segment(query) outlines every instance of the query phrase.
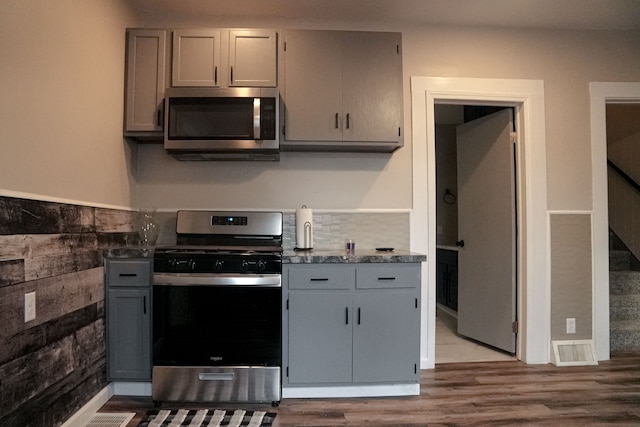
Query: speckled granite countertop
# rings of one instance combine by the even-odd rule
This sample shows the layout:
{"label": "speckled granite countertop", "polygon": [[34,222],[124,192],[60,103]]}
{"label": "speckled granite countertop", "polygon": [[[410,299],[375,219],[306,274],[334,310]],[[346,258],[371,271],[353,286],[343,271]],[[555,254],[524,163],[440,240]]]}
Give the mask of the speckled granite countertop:
{"label": "speckled granite countertop", "polygon": [[107,258],[153,258],[154,248],[144,247],[130,247],[115,247],[104,250],[104,256]]}
{"label": "speckled granite countertop", "polygon": [[415,263],[427,260],[425,255],[403,250],[396,250],[389,252],[376,251],[375,249],[357,249],[351,253],[344,250],[322,250],[300,251],[285,251],[283,254],[283,263],[288,264],[317,263]]}
{"label": "speckled granite countertop", "polygon": [[[377,251],[374,249],[358,249],[352,252],[348,252],[344,250],[322,250],[300,251],[286,250],[283,254],[283,263],[288,264],[319,263],[414,263],[421,262],[426,260],[426,255],[416,253],[404,250],[394,250],[389,252]],[[154,251],[153,248],[138,247],[115,247],[104,250],[104,256],[108,258],[153,258]]]}

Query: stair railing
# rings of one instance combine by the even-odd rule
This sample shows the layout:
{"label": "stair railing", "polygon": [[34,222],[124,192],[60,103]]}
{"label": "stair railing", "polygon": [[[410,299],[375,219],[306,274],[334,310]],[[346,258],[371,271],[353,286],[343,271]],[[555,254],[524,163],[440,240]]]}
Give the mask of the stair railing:
{"label": "stair railing", "polygon": [[640,184],[639,184],[631,177],[626,173],[610,159],[607,159],[607,165],[618,174],[629,184],[637,191],[640,192]]}
{"label": "stair railing", "polygon": [[609,178],[609,207],[610,211],[609,220],[609,226],[624,244],[631,252],[636,259],[640,259],[640,239],[633,236],[640,236],[640,230],[634,218],[634,212],[640,210],[636,197],[629,197],[640,192],[640,184],[625,172],[611,160],[607,159],[607,164],[612,173],[611,177],[615,174],[618,178],[613,180]]}

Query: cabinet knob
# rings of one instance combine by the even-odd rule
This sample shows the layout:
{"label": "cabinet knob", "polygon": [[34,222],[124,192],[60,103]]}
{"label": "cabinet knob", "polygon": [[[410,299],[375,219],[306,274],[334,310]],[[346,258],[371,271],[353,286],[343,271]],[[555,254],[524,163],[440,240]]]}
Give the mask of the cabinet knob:
{"label": "cabinet knob", "polygon": [[460,241],[456,241],[455,243],[457,247],[462,247],[460,248],[464,247],[465,243],[464,240],[458,240]]}

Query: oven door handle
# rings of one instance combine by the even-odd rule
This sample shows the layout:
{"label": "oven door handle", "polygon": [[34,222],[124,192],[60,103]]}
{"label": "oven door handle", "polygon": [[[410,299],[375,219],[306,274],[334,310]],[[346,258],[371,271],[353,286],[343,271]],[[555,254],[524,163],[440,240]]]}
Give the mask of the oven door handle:
{"label": "oven door handle", "polygon": [[176,286],[257,286],[278,287],[282,286],[281,274],[248,275],[226,274],[192,274],[170,273],[153,273],[153,285]]}

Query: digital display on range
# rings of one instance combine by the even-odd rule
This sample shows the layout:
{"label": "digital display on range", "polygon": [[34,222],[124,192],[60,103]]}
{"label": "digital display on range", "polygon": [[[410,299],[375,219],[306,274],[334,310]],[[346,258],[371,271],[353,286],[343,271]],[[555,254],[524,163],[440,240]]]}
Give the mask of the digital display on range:
{"label": "digital display on range", "polygon": [[247,217],[243,216],[211,216],[211,224],[214,226],[236,225],[241,226],[247,226]]}

